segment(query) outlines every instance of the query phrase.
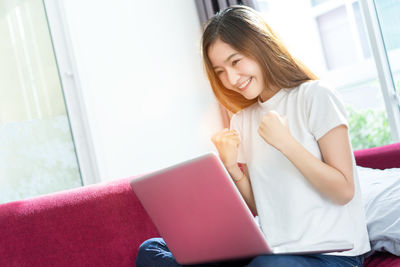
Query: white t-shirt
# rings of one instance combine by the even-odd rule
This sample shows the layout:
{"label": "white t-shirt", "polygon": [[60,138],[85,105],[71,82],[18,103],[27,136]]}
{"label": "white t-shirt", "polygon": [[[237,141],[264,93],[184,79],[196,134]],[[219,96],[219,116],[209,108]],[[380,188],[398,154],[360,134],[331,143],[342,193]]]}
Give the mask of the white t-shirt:
{"label": "white t-shirt", "polygon": [[294,138],[316,157],[322,161],[321,153],[317,141],[330,130],[342,124],[348,127],[346,111],[335,90],[321,81],[310,81],[291,89],[282,89],[271,98],[263,103],[259,101],[232,116],[231,123],[231,129],[235,129],[239,134],[241,142],[239,147],[238,162],[247,164],[253,191],[261,229],[271,247],[286,249],[292,247],[299,249],[317,245],[322,248],[324,243],[330,244],[343,241],[353,243],[354,247],[351,251],[326,253],[330,255],[353,256],[360,255],[370,250],[370,246],[363,207],[361,199],[359,180],[354,158],[352,158],[353,163],[355,191],[353,199],[346,205],[340,205],[336,204],[313,187],[292,163],[279,151],[267,143],[259,135],[257,131],[262,117],[270,110],[274,110],[288,118],[289,129]]}

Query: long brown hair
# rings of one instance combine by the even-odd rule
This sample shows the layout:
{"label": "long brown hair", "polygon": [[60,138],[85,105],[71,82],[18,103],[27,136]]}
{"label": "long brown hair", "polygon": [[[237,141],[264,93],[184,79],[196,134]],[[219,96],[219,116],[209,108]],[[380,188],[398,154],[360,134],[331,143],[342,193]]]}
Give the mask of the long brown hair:
{"label": "long brown hair", "polygon": [[208,55],[208,49],[219,39],[229,45],[234,49],[239,52],[254,59],[259,63],[264,74],[265,86],[266,89],[277,88],[291,88],[296,87],[306,81],[318,79],[304,64],[292,57],[281,41],[268,25],[259,13],[249,7],[243,6],[232,6],[218,13],[208,21],[205,27],[202,38],[202,52],[204,67],[214,93],[217,99],[225,108],[234,113],[256,102],[257,99],[248,100],[239,93],[225,88],[217,76],[214,70]]}

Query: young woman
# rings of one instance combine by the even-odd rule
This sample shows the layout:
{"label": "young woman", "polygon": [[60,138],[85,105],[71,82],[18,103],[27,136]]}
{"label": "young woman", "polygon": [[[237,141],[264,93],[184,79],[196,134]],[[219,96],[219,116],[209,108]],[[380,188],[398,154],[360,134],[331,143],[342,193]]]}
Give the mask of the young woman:
{"label": "young woman", "polygon": [[[212,139],[223,162],[251,211],[259,217],[260,227],[272,247],[285,249],[293,247],[299,250],[312,246],[323,248],[327,244],[344,241],[355,244],[353,249],[343,252],[303,255],[263,255],[235,263],[240,266],[363,266],[363,256],[370,248],[355,162],[349,140],[346,112],[335,90],[315,77],[305,66],[291,56],[282,43],[258,13],[250,8],[242,6],[233,6],[219,13],[209,21],[203,34],[202,45],[203,59],[207,75],[214,93],[220,103],[233,113],[230,129],[225,129],[215,134]],[[147,240],[141,245],[137,259],[137,266],[179,266],[161,238]],[[221,266],[217,262],[199,266]],[[234,261],[227,266],[235,266]]]}

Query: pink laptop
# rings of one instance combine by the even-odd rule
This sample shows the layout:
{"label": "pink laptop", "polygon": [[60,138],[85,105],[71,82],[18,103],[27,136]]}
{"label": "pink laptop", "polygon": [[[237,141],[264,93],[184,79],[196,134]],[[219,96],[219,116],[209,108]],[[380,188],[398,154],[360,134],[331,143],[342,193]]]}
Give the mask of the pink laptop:
{"label": "pink laptop", "polygon": [[267,241],[248,207],[219,158],[214,152],[206,154],[159,171],[131,180],[131,186],[170,250],[179,264],[193,264],[222,261],[253,257],[258,255],[275,253],[306,254],[348,250],[353,248],[353,244],[343,243],[325,246],[323,251],[315,247],[300,251],[294,248],[289,251],[275,251],[268,246]]}

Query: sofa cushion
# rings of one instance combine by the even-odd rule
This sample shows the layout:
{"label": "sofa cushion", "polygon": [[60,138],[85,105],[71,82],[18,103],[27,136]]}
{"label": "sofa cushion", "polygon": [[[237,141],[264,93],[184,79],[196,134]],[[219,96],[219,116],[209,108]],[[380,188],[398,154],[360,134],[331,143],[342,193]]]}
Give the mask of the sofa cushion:
{"label": "sofa cushion", "polygon": [[360,184],[365,212],[368,231],[371,247],[371,251],[368,255],[378,251],[389,252],[400,257],[400,220],[399,216],[400,212],[400,168],[393,168],[382,170],[357,166],[360,179]]}

